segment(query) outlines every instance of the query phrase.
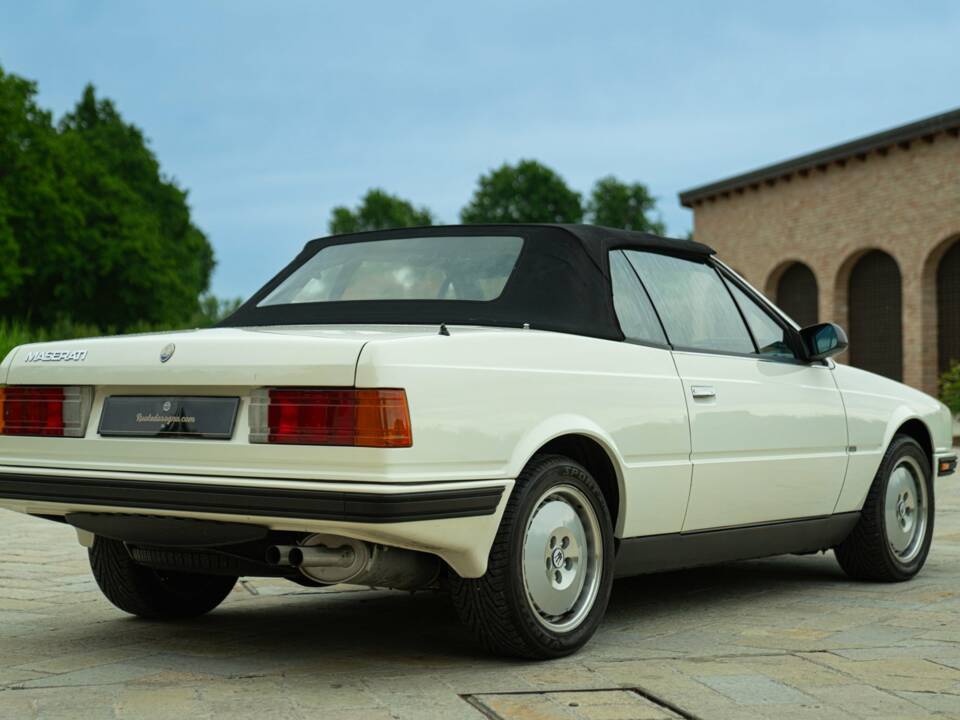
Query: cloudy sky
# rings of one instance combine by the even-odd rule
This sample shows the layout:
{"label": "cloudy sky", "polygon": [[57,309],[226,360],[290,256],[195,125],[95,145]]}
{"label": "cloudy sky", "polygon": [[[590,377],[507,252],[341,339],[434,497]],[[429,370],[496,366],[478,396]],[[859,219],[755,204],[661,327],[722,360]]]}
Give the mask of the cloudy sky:
{"label": "cloudy sky", "polygon": [[605,173],[649,184],[671,234],[686,234],[693,218],[676,200],[677,191],[960,106],[960,3],[928,1],[672,2],[417,2],[47,2],[6,2],[0,10],[0,66],[40,83],[40,103],[60,114],[71,107],[88,81],[116,102],[126,118],[144,129],[166,172],[188,188],[195,218],[214,244],[219,262],[212,288],[223,297],[249,294],[290,259],[306,240],[324,234],[332,206],[353,203],[373,185],[429,206],[442,220],[455,223],[480,174],[503,162],[533,157],[551,166],[582,193]]}

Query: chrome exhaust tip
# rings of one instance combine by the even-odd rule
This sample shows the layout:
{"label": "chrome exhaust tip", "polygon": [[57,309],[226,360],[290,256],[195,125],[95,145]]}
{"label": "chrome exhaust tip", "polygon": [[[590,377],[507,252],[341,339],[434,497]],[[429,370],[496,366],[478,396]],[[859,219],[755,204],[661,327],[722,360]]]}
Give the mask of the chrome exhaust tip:
{"label": "chrome exhaust tip", "polygon": [[295,546],[271,546],[267,548],[265,555],[265,560],[268,565],[278,567],[293,566],[291,559],[291,553],[298,548]]}
{"label": "chrome exhaust tip", "polygon": [[297,546],[290,550],[289,557],[290,563],[295,567],[344,568],[350,567],[355,563],[357,555],[354,549],[349,544],[335,548],[323,546]]}

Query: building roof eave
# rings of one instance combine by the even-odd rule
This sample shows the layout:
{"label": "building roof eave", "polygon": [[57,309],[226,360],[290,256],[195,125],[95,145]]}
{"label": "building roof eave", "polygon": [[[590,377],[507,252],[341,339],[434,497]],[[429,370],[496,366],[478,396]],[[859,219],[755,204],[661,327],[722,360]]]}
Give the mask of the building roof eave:
{"label": "building roof eave", "polygon": [[843,162],[854,157],[864,157],[872,151],[884,149],[896,144],[905,143],[924,138],[931,138],[942,131],[956,133],[960,126],[960,108],[894,128],[756,169],[751,171],[680,192],[679,199],[683,206],[690,207],[701,201],[761,183],[771,182],[794,173],[827,166],[835,162]]}

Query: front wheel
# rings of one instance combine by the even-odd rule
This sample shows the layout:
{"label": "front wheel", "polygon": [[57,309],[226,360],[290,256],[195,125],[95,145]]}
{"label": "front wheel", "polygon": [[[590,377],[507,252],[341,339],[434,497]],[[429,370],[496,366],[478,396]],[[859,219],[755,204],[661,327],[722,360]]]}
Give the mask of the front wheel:
{"label": "front wheel", "polygon": [[237,581],[236,577],[155,570],[135,562],[122,542],[98,536],[89,552],[90,564],[98,586],[109,601],[123,611],[140,617],[152,619],[184,619],[202,615],[216,608],[229,594]]}
{"label": "front wheel", "polygon": [[834,550],[842,569],[850,576],[857,579],[888,582],[905,581],[915,576],[924,565],[932,542],[934,519],[934,496],[933,479],[930,459],[916,441],[908,436],[896,435],[891,443],[880,465],[862,510],[860,519],[849,537]]}
{"label": "front wheel", "polygon": [[460,617],[487,648],[499,654],[539,659],[557,658],[574,652],[588,641],[600,624],[609,599],[613,576],[613,533],[610,514],[602,492],[593,477],[581,465],[563,456],[544,455],[533,458],[518,478],[492,547],[486,574],[478,579],[451,578],[451,595]]}

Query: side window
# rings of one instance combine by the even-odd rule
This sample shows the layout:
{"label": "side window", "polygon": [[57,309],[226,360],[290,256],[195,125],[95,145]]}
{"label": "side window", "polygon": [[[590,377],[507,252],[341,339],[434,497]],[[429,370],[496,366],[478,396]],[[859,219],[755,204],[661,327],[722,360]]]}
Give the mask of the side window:
{"label": "side window", "polygon": [[749,333],[731,296],[718,273],[709,265],[660,254],[630,250],[625,253],[643,281],[662,320],[670,341],[676,347],[751,354],[756,351]]}
{"label": "side window", "polygon": [[628,340],[666,344],[666,339],[654,309],[635,272],[621,251],[613,251],[609,255],[614,306],[622,330]]}
{"label": "side window", "polygon": [[778,323],[754,300],[732,282],[728,282],[729,287],[742,311],[759,349],[759,354],[771,357],[795,359],[796,357],[789,344],[786,330]]}

